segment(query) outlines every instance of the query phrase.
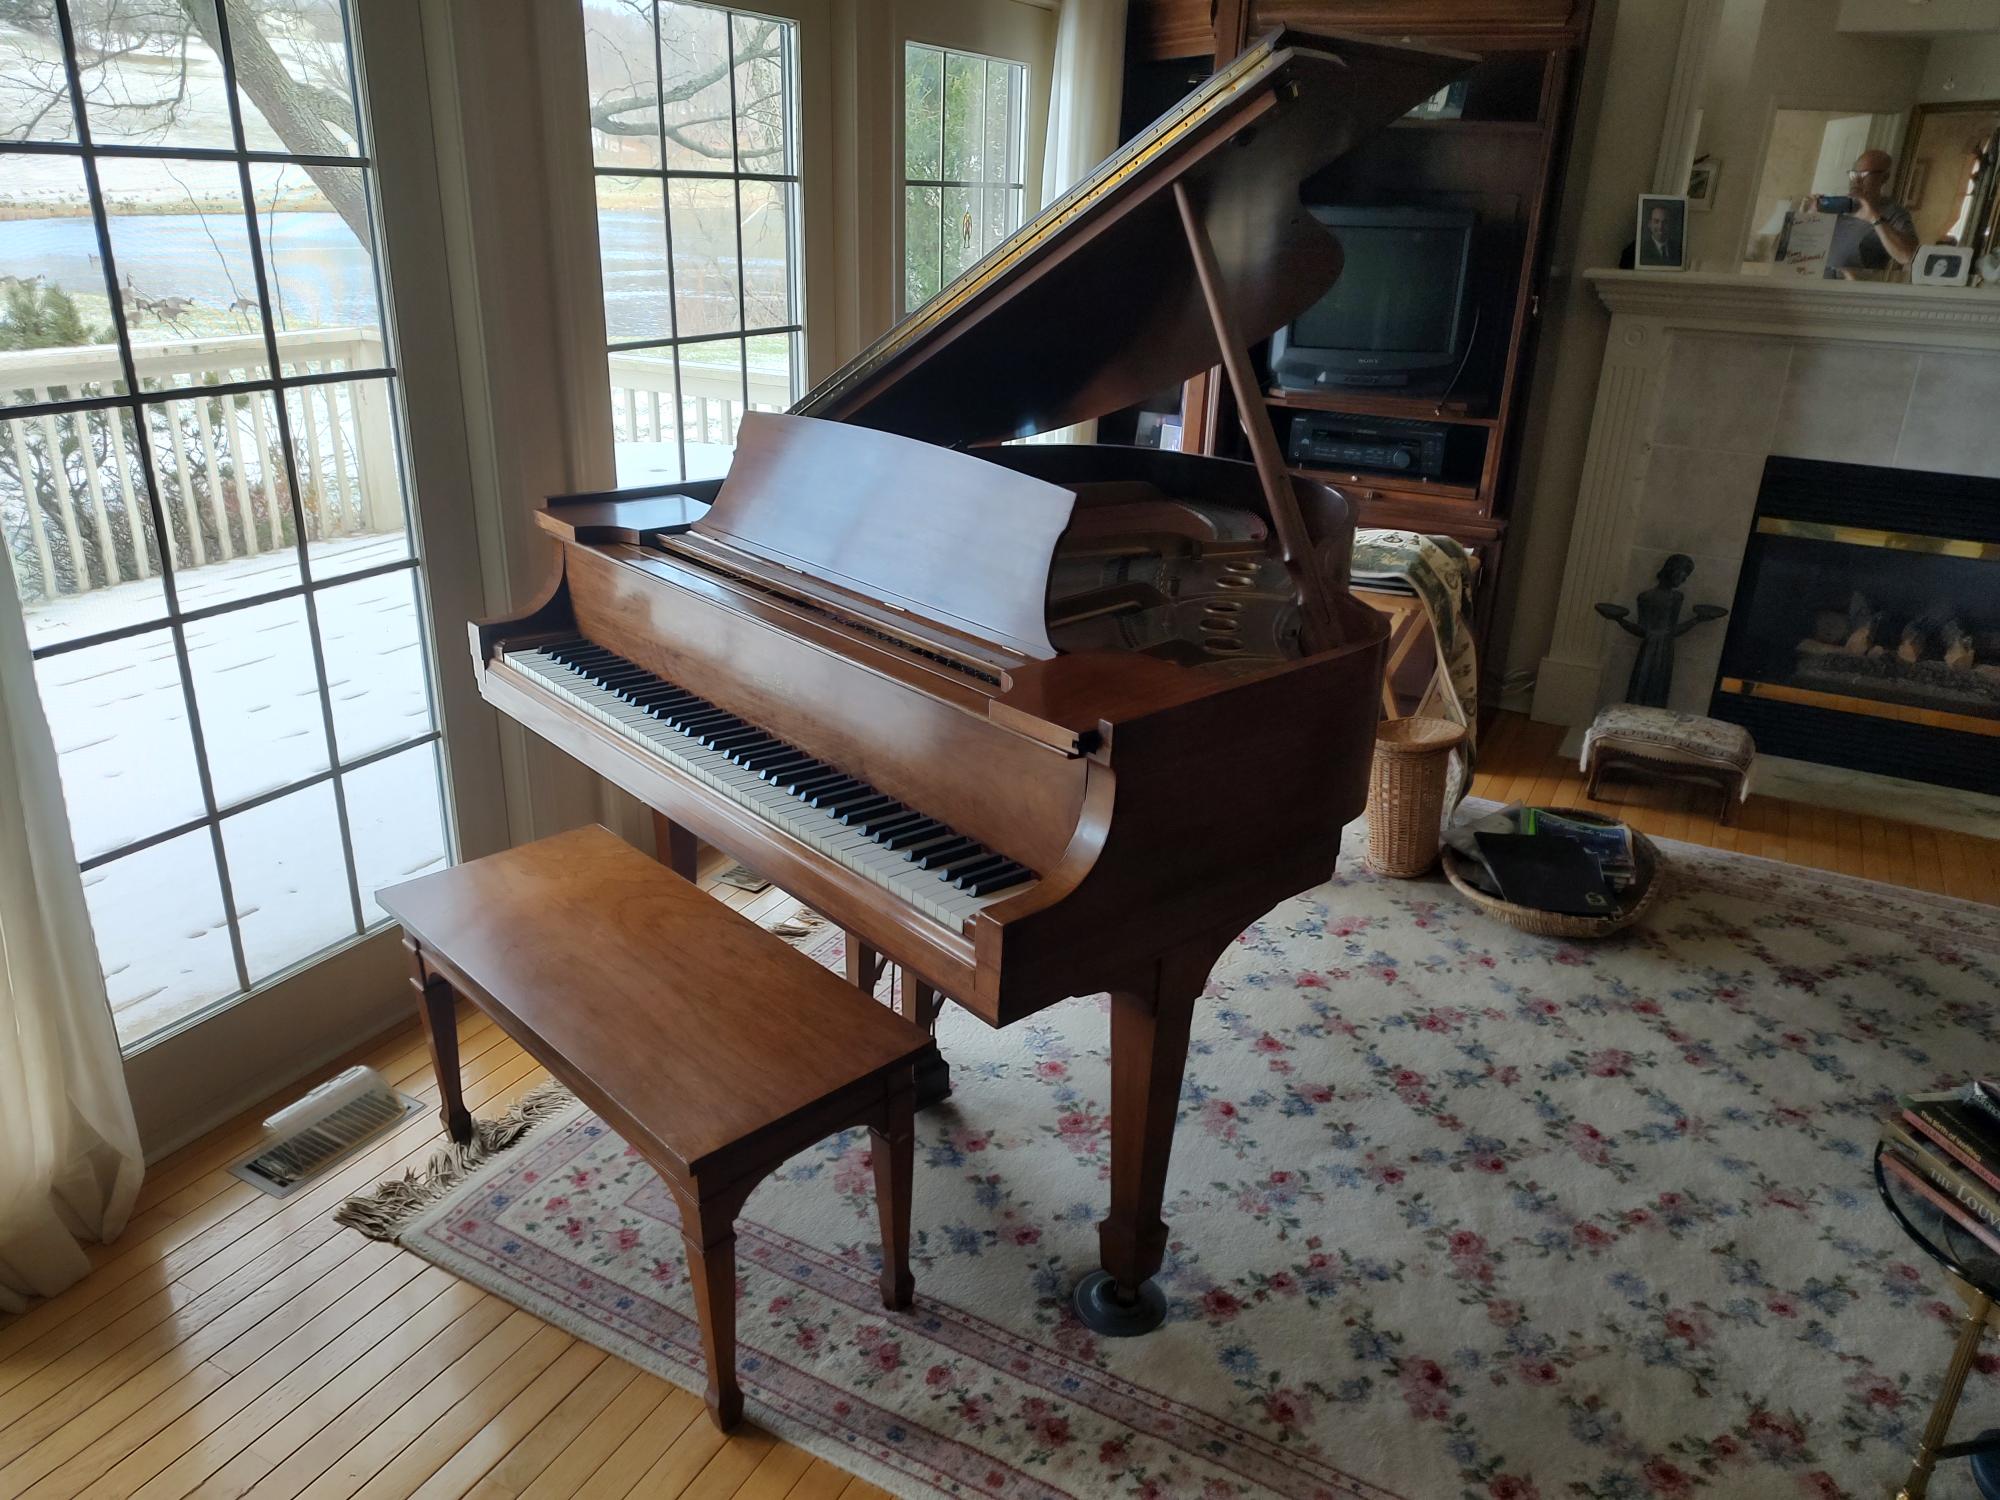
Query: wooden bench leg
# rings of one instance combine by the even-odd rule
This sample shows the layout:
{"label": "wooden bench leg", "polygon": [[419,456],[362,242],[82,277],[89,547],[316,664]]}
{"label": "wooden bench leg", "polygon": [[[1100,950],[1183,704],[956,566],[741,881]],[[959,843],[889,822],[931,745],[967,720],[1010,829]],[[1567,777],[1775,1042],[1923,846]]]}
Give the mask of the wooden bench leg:
{"label": "wooden bench leg", "polygon": [[736,1291],[735,1220],[748,1191],[739,1185],[705,1197],[670,1180],[680,1211],[691,1288],[700,1329],[707,1372],[705,1403],[716,1428],[729,1433],[740,1420],[744,1401],[736,1372]]}
{"label": "wooden bench leg", "polygon": [[873,1166],[882,1243],[881,1295],[886,1309],[908,1310],[913,1300],[913,1277],[909,1264],[909,1247],[914,1148],[914,1093],[910,1082],[905,1080],[884,1101],[881,1122],[871,1127]]}
{"label": "wooden bench leg", "polygon": [[440,1118],[450,1138],[462,1145],[471,1142],[473,1135],[472,1119],[463,1102],[454,993],[449,983],[428,968],[416,943],[406,937],[403,941],[411,963],[411,984],[417,990],[440,1094]]}
{"label": "wooden bench leg", "polygon": [[693,884],[697,879],[699,842],[693,832],[669,819],[656,810],[653,817],[656,846],[656,857],[677,875]]}

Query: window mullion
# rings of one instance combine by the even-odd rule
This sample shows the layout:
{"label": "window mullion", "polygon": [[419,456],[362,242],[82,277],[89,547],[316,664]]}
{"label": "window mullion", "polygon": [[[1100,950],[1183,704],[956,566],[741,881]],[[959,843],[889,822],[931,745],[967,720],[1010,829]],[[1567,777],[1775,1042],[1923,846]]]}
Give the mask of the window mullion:
{"label": "window mullion", "polygon": [[655,78],[660,165],[663,173],[661,198],[665,238],[669,300],[668,314],[671,343],[673,378],[672,398],[678,482],[685,482],[687,474],[684,391],[679,345],[679,302],[670,193],[672,178],[666,175],[669,161],[666,128],[666,91],[659,0],[653,0],[651,50]]}
{"label": "window mullion", "polygon": [[748,267],[743,252],[742,218],[741,139],[740,103],[737,86],[736,30],[734,13],[729,13],[725,25],[726,53],[728,64],[732,174],[731,189],[737,290],[736,294],[739,365],[739,383],[744,413],[750,407],[747,338],[741,336],[748,327],[747,308]]}
{"label": "window mullion", "polygon": [[[246,144],[226,0],[216,0],[217,51],[237,162],[241,205],[247,232],[252,273],[256,283],[280,447],[295,530],[295,549],[302,582],[310,584],[312,577],[307,534],[291,424],[291,405],[278,383],[282,370],[261,229],[253,208],[255,200]],[[301,594],[320,706],[329,768],[338,768],[340,758],[319,615],[313,591],[309,587]],[[342,779],[335,769],[330,778],[352,912],[353,931],[359,934],[365,927],[350,819]],[[339,417],[335,402],[325,402],[337,442]]]}

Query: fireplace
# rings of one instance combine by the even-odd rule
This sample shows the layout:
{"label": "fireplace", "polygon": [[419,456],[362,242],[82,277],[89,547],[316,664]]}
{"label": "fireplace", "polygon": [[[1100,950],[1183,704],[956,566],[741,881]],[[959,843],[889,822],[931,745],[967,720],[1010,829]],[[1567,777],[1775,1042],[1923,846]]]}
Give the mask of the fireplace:
{"label": "fireplace", "polygon": [[1710,712],[1750,729],[1764,753],[1986,792],[2000,792],[2000,480],[1775,457],[1765,465]]}

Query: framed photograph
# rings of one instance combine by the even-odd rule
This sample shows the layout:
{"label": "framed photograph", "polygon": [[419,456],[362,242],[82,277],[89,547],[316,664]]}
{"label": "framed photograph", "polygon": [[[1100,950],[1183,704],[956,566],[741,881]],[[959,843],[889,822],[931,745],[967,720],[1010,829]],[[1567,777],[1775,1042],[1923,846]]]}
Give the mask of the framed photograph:
{"label": "framed photograph", "polygon": [[1686,195],[1689,209],[1698,212],[1708,212],[1713,205],[1716,181],[1721,162],[1712,156],[1705,155],[1696,159],[1690,169]]}
{"label": "framed photograph", "polygon": [[1688,201],[1684,196],[1642,195],[1638,199],[1634,264],[1637,269],[1658,271],[1686,269],[1686,236]]}
{"label": "framed photograph", "polygon": [[1971,248],[1944,244],[1927,244],[1919,247],[1911,264],[1911,282],[1917,285],[1946,286],[1967,286],[1972,268]]}

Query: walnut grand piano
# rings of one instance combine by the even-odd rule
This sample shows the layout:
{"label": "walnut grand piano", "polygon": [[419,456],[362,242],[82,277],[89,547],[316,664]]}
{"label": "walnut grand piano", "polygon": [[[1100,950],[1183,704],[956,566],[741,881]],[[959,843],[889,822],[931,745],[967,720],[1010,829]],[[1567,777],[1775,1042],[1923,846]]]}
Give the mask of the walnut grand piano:
{"label": "walnut grand piano", "polygon": [[1465,60],[1416,49],[1275,33],[1213,78],[1072,192],[786,415],[747,414],[730,474],[721,482],[552,503],[538,518],[561,545],[554,586],[527,614],[472,627],[482,696],[655,809],[677,837],[707,840],[846,929],[863,983],[875,955],[901,965],[924,1011],[941,995],[1001,1027],[1075,994],[1112,995],[1111,1189],[1098,1270],[1078,1284],[1078,1313],[1101,1332],[1141,1333],[1162,1319],[1163,1192],[1194,1004],[1222,948],[1272,905],[1330,876],[1342,826],[1360,811],[1376,718],[1385,626],[1345,590],[1353,520],[1339,494],[1284,473],[1269,427],[1251,433],[1256,466],[1138,449],[981,445],[1086,419],[1177,383],[1220,357],[1234,382],[1250,381],[1246,344],[1298,314],[1338,276],[1339,248],[1298,204],[1305,178],[1462,72]]}

